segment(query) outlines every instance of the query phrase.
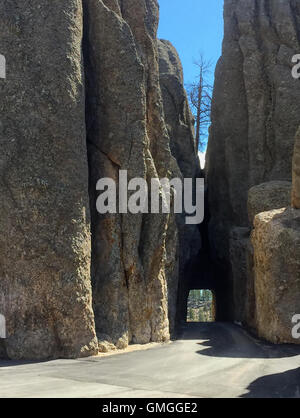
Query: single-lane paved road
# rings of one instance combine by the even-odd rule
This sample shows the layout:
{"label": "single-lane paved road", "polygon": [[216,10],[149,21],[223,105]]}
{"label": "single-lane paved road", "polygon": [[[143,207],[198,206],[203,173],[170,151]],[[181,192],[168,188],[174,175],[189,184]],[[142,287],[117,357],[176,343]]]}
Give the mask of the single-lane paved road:
{"label": "single-lane paved road", "polygon": [[109,397],[113,398],[142,397],[300,397],[300,346],[276,346],[254,340],[242,328],[229,323],[191,324],[184,326],[181,338],[175,342],[144,351],[139,351],[106,357],[101,357],[73,360],[60,360],[38,363],[24,363],[0,361],[0,397]]}

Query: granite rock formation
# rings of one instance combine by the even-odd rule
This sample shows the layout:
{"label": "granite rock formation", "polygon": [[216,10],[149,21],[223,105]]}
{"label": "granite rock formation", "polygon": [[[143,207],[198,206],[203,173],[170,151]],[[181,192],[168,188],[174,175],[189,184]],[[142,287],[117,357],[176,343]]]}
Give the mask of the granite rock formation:
{"label": "granite rock formation", "polygon": [[[249,238],[250,234],[250,228],[244,227],[233,227],[230,232],[229,241],[229,251],[231,274],[231,282],[229,282],[226,297],[229,297],[232,302],[229,312],[236,322],[243,322],[247,319],[251,319],[254,309],[251,298],[254,296],[254,285],[253,280],[250,280],[250,272],[252,260],[251,255],[252,251]],[[229,294],[231,290],[232,295]]]}
{"label": "granite rock formation", "polygon": [[[146,179],[167,177],[178,169],[170,151],[169,138],[164,121],[161,95],[159,85],[159,76],[156,31],[158,23],[158,10],[156,2],[147,2],[139,0],[122,2],[122,9],[111,8],[107,2],[92,0],[85,4],[85,16],[86,30],[84,51],[86,67],[87,89],[87,133],[90,173],[93,248],[92,255],[92,269],[93,301],[97,332],[100,340],[109,338],[116,347],[126,347],[129,342],[146,343],[153,341],[165,341],[169,339],[166,262],[166,239],[171,221],[169,215],[134,214],[100,215],[96,212],[96,184],[100,177],[110,177],[118,182],[119,170],[128,170],[128,181],[137,177]],[[176,247],[176,230],[172,230],[174,247]],[[175,257],[169,261],[172,265],[176,262]]]}
{"label": "granite rock formation", "polygon": [[183,71],[181,62],[177,52],[173,45],[169,41],[163,40],[158,40],[159,61],[160,73],[160,83],[163,100],[165,120],[171,141],[170,144],[172,154],[177,160],[181,173],[187,178],[195,178],[199,173],[199,166],[194,135],[194,118],[190,110],[186,93],[184,86]]}
{"label": "granite rock formation", "polygon": [[[160,84],[163,101],[164,117],[170,140],[171,153],[178,163],[181,178],[191,178],[195,180],[197,177],[201,177],[200,166],[196,149],[194,130],[194,118],[191,113],[186,92],[184,86],[184,82],[183,71],[180,59],[176,50],[170,42],[165,40],[158,40],[159,63],[160,75]],[[199,255],[202,245],[199,225],[185,225],[185,214],[176,216],[176,224],[178,229],[179,247],[178,245],[179,257],[179,281],[178,286],[174,286],[174,283],[167,288],[174,294],[169,296],[169,317],[172,331],[174,331],[175,325],[175,319],[180,320],[185,320],[187,307],[186,305],[189,291],[191,287],[190,281],[192,277],[191,265],[195,264],[199,265]],[[169,240],[170,253],[174,247],[174,240]],[[174,293],[178,288],[178,298]],[[174,274],[169,275],[173,281]]]}
{"label": "granite rock formation", "polygon": [[[259,336],[264,338],[274,343],[300,343],[300,339],[294,339],[291,330],[293,317],[298,314],[300,307],[300,211],[297,207],[297,200],[300,190],[299,177],[299,135],[297,132],[295,144],[293,162],[293,182],[292,193],[288,192],[289,187],[282,188],[275,198],[274,185],[272,192],[274,199],[269,199],[270,205],[254,217],[254,229],[252,233],[253,255],[253,266],[251,277],[248,271],[248,278],[253,283],[255,299],[255,307],[254,326]],[[292,199],[285,205],[280,203],[280,194],[283,201],[289,195]],[[258,204],[252,206],[257,208]],[[273,210],[266,211],[272,207]]]}
{"label": "granite rock formation", "polygon": [[300,340],[292,337],[292,319],[294,315],[299,313],[300,301],[300,210],[288,207],[258,214],[255,219],[254,230],[252,234],[252,240],[254,251],[254,283],[256,302],[255,316],[256,330],[259,336],[273,343],[289,343],[300,344]]}
{"label": "granite rock formation", "polygon": [[[243,269],[251,270],[253,266],[252,251],[249,239],[252,220],[255,213],[259,210],[273,209],[286,206],[286,188],[283,206],[272,195],[273,182],[292,182],[291,169],[295,135],[300,122],[300,83],[291,76],[292,57],[300,51],[300,0],[279,1],[275,0],[225,0],[224,9],[225,31],[222,56],[217,64],[212,113],[212,125],[209,140],[206,169],[209,193],[210,225],[209,231],[212,256],[214,260],[216,281],[227,291],[226,297],[219,301],[218,317],[222,319],[239,320],[249,325],[249,314],[244,310],[255,311],[255,293],[252,273],[245,272],[241,283],[239,264],[239,254],[243,253],[242,261]],[[259,185],[258,193],[268,186],[268,192],[261,201],[253,206],[253,201],[255,189],[251,191],[249,217],[247,203],[249,189]],[[240,302],[235,304],[236,295],[244,295]]]}
{"label": "granite rock formation", "polygon": [[[128,180],[138,177],[146,180],[149,186],[152,177],[160,187],[160,179],[197,175],[198,165],[192,130],[192,121],[184,92],[180,62],[174,50],[177,61],[172,63],[170,81],[177,72],[178,82],[174,96],[180,106],[170,110],[162,97],[160,82],[166,82],[166,71],[160,78],[158,44],[156,36],[158,21],[158,4],[156,0],[68,0],[9,2],[1,2],[1,52],[7,59],[7,79],[0,80],[1,102],[0,144],[1,148],[0,257],[0,313],[6,316],[8,338],[0,343],[0,355],[6,354],[10,358],[29,358],[36,359],[85,356],[108,350],[125,348],[130,342],[143,343],[168,340],[175,323],[178,284],[190,256],[200,244],[197,230],[188,239],[181,218],[171,214],[99,214],[96,209],[98,194],[96,187],[99,178],[109,177],[119,182],[119,170],[127,170]],[[188,247],[192,241],[194,246],[192,252]]]}
{"label": "granite rock formation", "polygon": [[6,332],[5,349],[9,358],[23,358],[42,359],[52,357],[71,357],[92,355],[98,352],[94,323],[90,277],[90,216],[88,190],[88,167],[86,155],[83,66],[81,50],[82,27],[82,8],[78,0],[55,0],[51,2],[34,0],[29,2],[5,1],[0,3],[1,25],[1,51],[7,60],[7,78],[0,81],[1,99],[0,148],[0,194],[0,313],[6,317]]}

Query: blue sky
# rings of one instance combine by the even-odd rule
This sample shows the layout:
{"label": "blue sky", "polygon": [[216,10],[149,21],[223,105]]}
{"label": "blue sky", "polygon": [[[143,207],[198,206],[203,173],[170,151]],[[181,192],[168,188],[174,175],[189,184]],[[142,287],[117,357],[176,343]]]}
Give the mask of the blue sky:
{"label": "blue sky", "polygon": [[[223,36],[223,0],[158,0],[160,5],[160,21],[158,37],[164,39],[171,41],[179,53],[183,65],[184,71],[185,83],[189,83],[193,82],[197,74],[197,70],[193,64],[194,58],[195,60],[201,51],[207,60],[212,60],[214,66],[220,56]],[[214,67],[211,75],[212,82],[213,78]]]}

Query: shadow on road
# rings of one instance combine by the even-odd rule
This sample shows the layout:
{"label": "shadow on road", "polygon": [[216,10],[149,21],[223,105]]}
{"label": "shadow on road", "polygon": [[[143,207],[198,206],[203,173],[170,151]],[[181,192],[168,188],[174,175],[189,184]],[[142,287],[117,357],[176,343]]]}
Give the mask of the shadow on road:
{"label": "shadow on road", "polygon": [[243,328],[231,323],[221,323],[215,322],[213,323],[187,323],[183,328],[180,337],[181,340],[200,340],[197,343],[199,347],[198,354],[206,356],[216,357],[239,358],[286,358],[300,355],[300,347],[295,345],[288,344],[276,345],[268,343],[264,341],[259,341],[248,334]]}
{"label": "shadow on road", "polygon": [[35,365],[44,363],[48,363],[52,360],[51,359],[47,360],[12,360],[5,358],[1,358],[0,356],[0,369],[3,368],[14,367],[28,365]]}
{"label": "shadow on road", "polygon": [[248,386],[247,389],[249,392],[239,397],[244,398],[300,398],[300,368],[296,368],[298,369],[290,370],[285,372],[262,377],[257,379]]}

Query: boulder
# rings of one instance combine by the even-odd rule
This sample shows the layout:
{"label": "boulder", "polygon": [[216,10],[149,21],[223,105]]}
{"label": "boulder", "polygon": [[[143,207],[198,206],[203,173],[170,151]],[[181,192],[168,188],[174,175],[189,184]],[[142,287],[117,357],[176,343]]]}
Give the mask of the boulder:
{"label": "boulder", "polygon": [[254,276],[256,303],[256,320],[257,332],[259,336],[273,343],[291,343],[300,344],[300,340],[292,337],[292,317],[300,312],[300,211],[290,208],[284,208],[258,214],[254,222],[254,230],[252,234],[252,242],[254,250]]}
{"label": "boulder", "polygon": [[251,225],[253,225],[254,219],[257,214],[271,210],[276,209],[280,209],[289,206],[290,202],[292,186],[291,182],[283,181],[273,181],[265,183],[253,187],[249,190],[248,197],[248,211],[249,221]]}

